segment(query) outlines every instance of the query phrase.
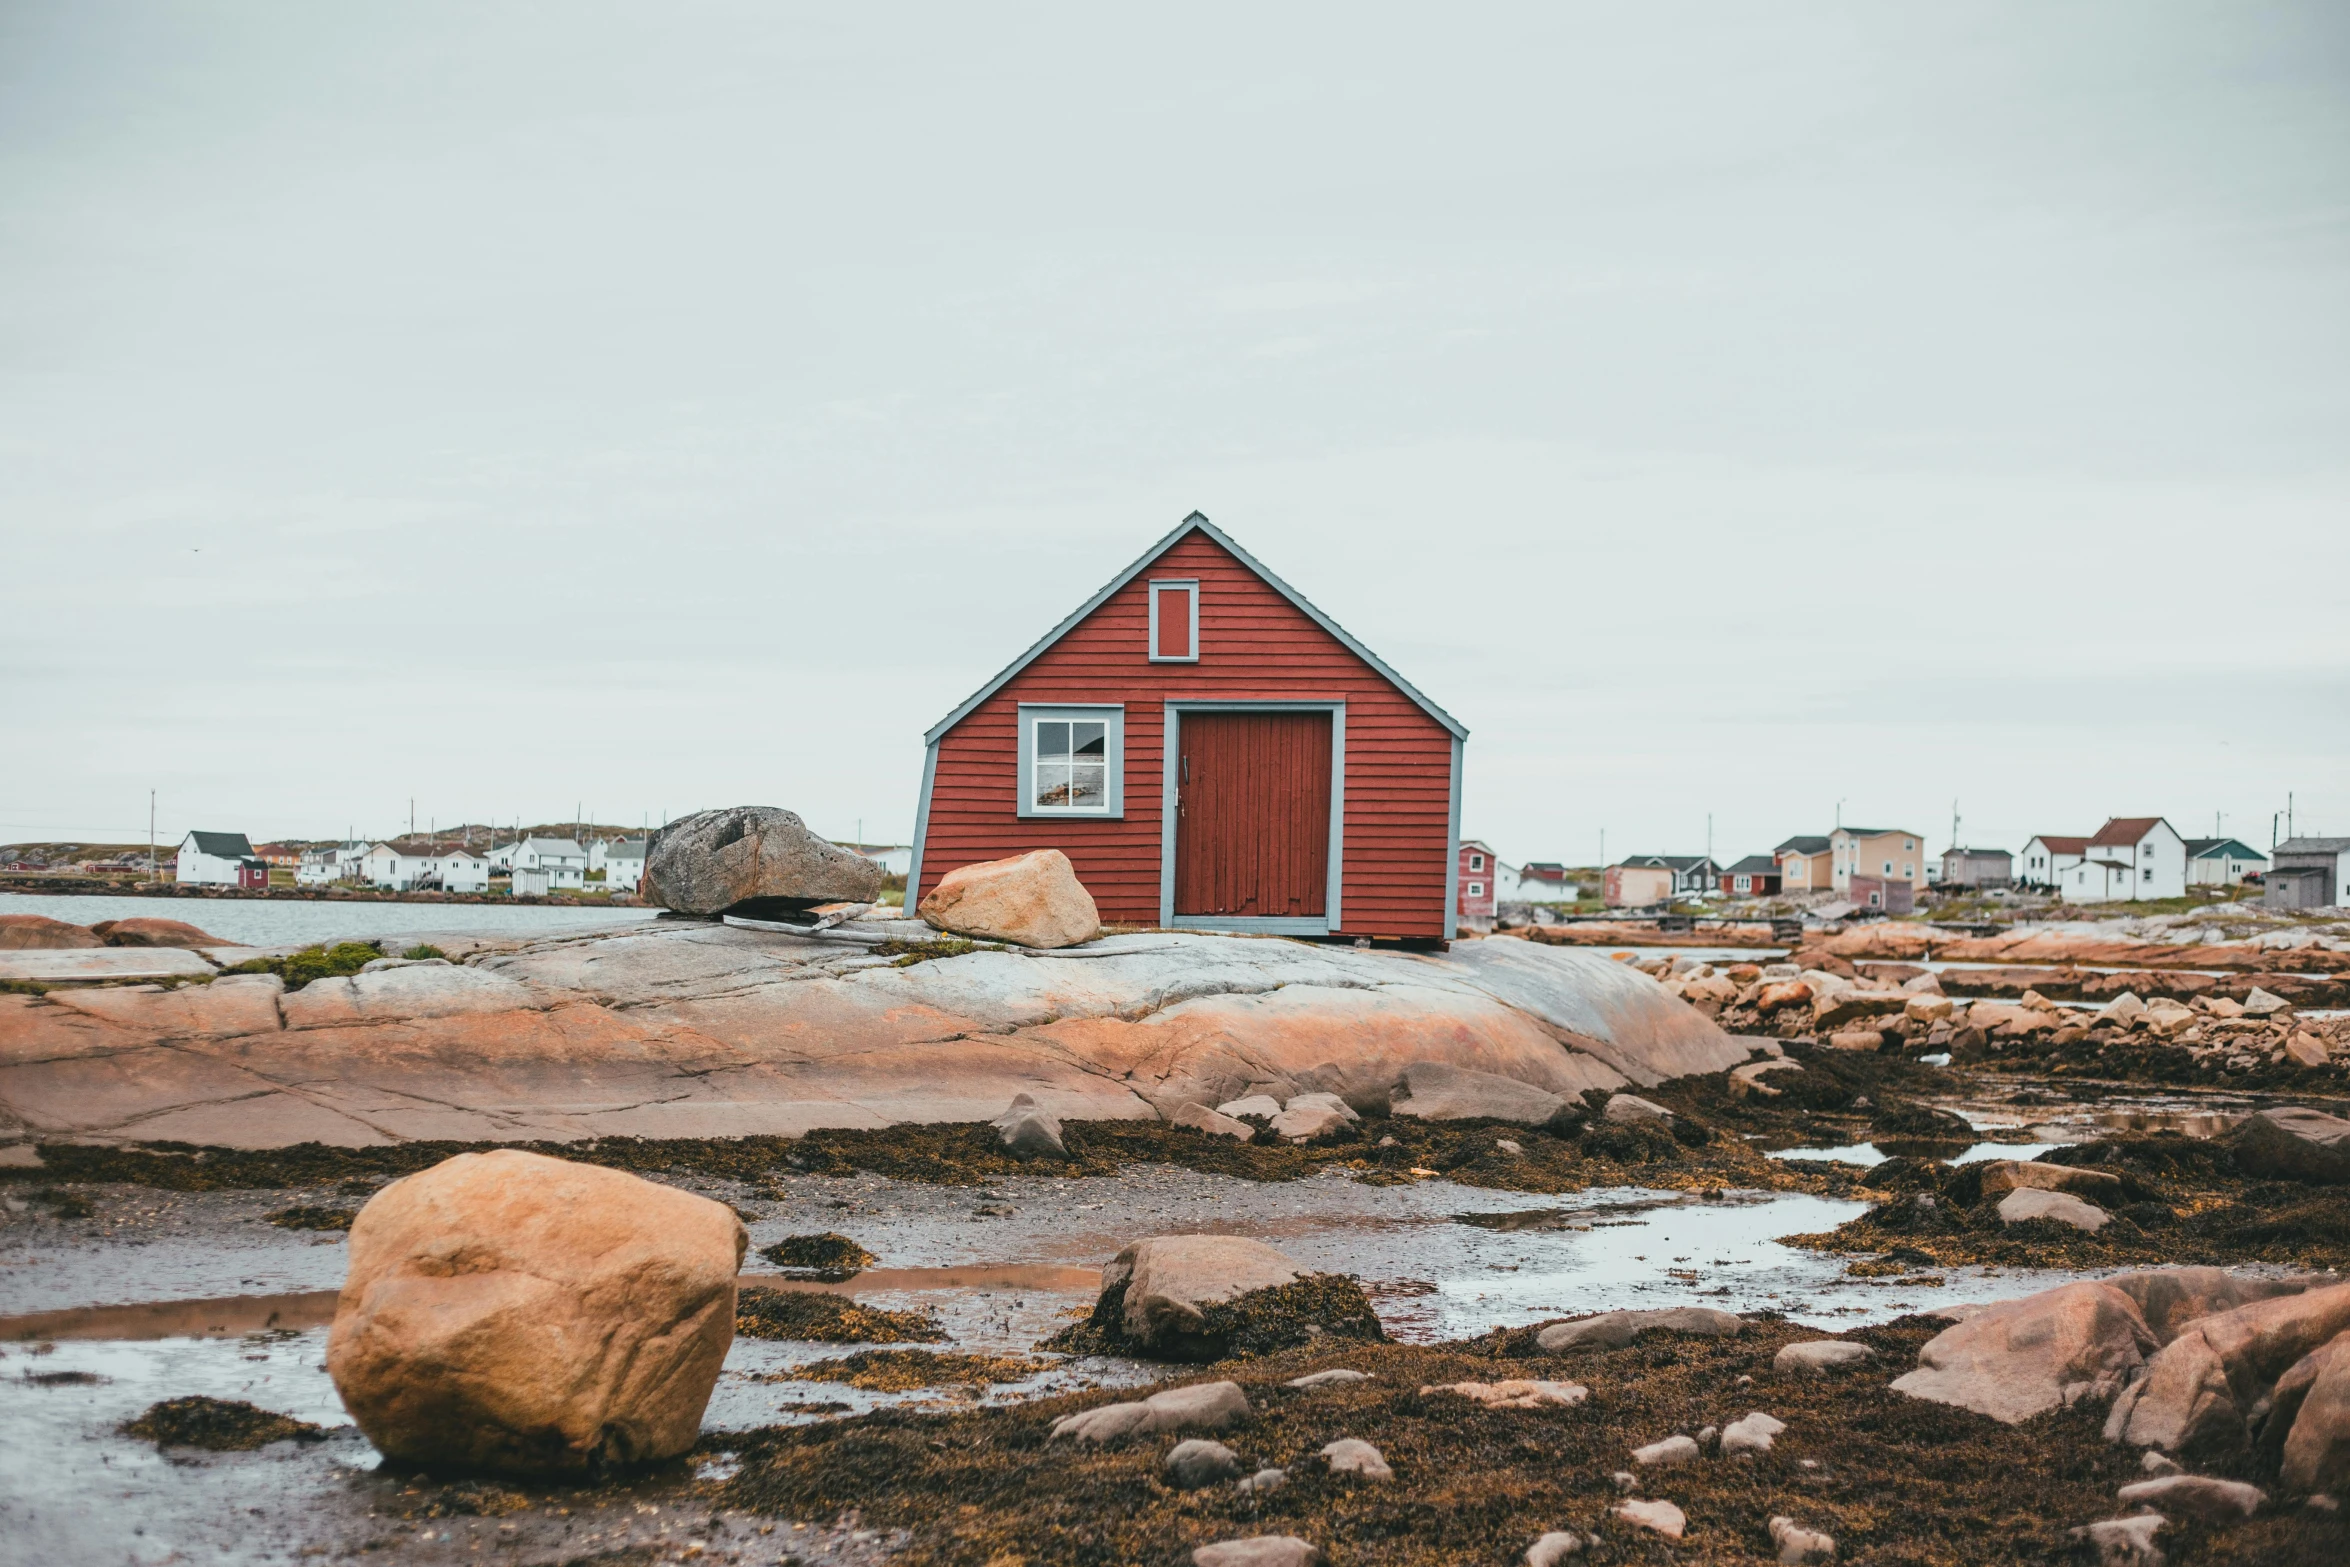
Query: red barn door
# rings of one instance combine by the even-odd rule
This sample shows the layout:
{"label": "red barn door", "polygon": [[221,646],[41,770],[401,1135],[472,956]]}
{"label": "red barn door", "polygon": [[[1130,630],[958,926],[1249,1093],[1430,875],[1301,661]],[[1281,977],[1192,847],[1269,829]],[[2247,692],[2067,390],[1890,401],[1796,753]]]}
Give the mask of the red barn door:
{"label": "red barn door", "polygon": [[1179,726],[1174,912],[1178,915],[1269,917],[1326,916],[1331,795],[1332,715],[1327,712],[1185,712]]}

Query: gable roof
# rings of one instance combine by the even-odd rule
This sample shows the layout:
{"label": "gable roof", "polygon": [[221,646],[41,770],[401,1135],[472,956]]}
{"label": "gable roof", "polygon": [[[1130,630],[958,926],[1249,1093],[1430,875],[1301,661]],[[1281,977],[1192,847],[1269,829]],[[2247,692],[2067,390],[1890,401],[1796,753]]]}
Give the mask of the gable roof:
{"label": "gable roof", "polygon": [[1869,838],[1898,835],[1915,839],[1922,836],[1908,829],[1868,828],[1849,826],[1840,826],[1834,831],[1857,838]]}
{"label": "gable roof", "polygon": [[1825,836],[1802,835],[1789,838],[1777,846],[1774,855],[1799,854],[1817,854],[1829,851],[1831,841]]}
{"label": "gable roof", "polygon": [[199,853],[218,858],[244,858],[253,856],[254,851],[246,835],[241,833],[190,831],[183,843],[192,841]]}
{"label": "gable roof", "polygon": [[2088,841],[2091,846],[2135,846],[2157,825],[2164,821],[2159,817],[2143,818],[2112,818]]}
{"label": "gable roof", "polygon": [[519,850],[532,849],[541,852],[584,858],[587,852],[575,841],[568,838],[554,839],[532,836],[515,847]]}
{"label": "gable roof", "polygon": [[2231,838],[2186,839],[2186,848],[2190,858],[2234,858],[2266,861],[2267,856],[2238,840]]}
{"label": "gable roof", "polygon": [[1523,876],[1540,877],[1544,879],[1562,879],[1567,872],[1563,862],[1529,862],[1521,868]]}
{"label": "gable roof", "polygon": [[1750,854],[1726,868],[1725,874],[1775,874],[1778,869],[1778,862],[1772,856],[1760,854]]}
{"label": "gable roof", "polygon": [[2337,854],[2350,849],[2350,838],[2296,837],[2285,840],[2277,846],[2276,854]]}
{"label": "gable roof", "polygon": [[1468,730],[1352,636],[1195,510],[1077,609],[924,734],[925,744],[933,744],[1176,544],[1195,531],[1207,536],[1332,636],[1459,739],[1466,739]]}
{"label": "gable roof", "polygon": [[2042,842],[2052,853],[2080,855],[2086,853],[2090,841],[2087,837],[2039,834],[2032,841]]}

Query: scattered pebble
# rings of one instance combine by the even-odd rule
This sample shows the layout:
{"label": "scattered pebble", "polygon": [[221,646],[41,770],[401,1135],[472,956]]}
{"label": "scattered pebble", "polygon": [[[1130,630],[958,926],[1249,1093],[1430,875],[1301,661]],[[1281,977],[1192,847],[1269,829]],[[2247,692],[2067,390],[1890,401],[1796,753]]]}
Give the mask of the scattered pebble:
{"label": "scattered pebble", "polygon": [[1239,1481],[1235,1489],[1242,1494],[1261,1494],[1280,1488],[1288,1478],[1286,1468],[1265,1468]]}
{"label": "scattered pebble", "polygon": [[2181,1465],[2158,1449],[2148,1448],[2142,1457],[2141,1466],[2146,1473],[2159,1476],[2182,1473]]}
{"label": "scattered pebble", "polygon": [[1775,1437],[1786,1429],[1785,1423],[1766,1413],[1752,1412],[1723,1429],[1719,1451],[1726,1457],[1747,1453],[1765,1453],[1771,1450]]}
{"label": "scattered pebble", "polygon": [[1528,1409],[1551,1406],[1571,1407],[1584,1401],[1589,1391],[1579,1384],[1546,1380],[1512,1379],[1490,1384],[1474,1381],[1420,1387],[1421,1395],[1443,1392],[1459,1394],[1492,1408]]}
{"label": "scattered pebble", "polygon": [[1347,1368],[1332,1368],[1299,1376],[1283,1384],[1290,1389],[1306,1390],[1332,1385],[1372,1380],[1370,1373]]}
{"label": "scattered pebble", "polygon": [[1530,1546],[1524,1556],[1525,1567],[1553,1567],[1567,1557],[1581,1553],[1585,1543],[1581,1537],[1571,1531],[1548,1531]]}
{"label": "scattered pebble", "polygon": [[2095,1549],[2100,1567],[2164,1567],[2165,1557],[2154,1541],[2154,1536],[2168,1521],[2159,1513],[2144,1513],[2128,1517],[2101,1521],[2073,1530],[2074,1537],[2087,1540]]}
{"label": "scattered pebble", "polygon": [[1698,1443],[1686,1435],[1674,1435],[1635,1449],[1631,1455],[1636,1464],[1646,1467],[1671,1465],[1695,1460],[1701,1455]]}
{"label": "scattered pebble", "polygon": [[1835,1556],[1835,1541],[1829,1534],[1799,1527],[1792,1519],[1784,1516],[1775,1516],[1769,1520],[1769,1535],[1778,1552],[1778,1560],[1785,1565],[1832,1561]]}
{"label": "scattered pebble", "polygon": [[1495,1145],[1496,1151],[1511,1157],[1522,1157],[1524,1153],[1523,1145],[1512,1139],[1497,1139]]}
{"label": "scattered pebble", "polygon": [[1359,1474],[1370,1480],[1393,1479],[1393,1471],[1375,1445],[1359,1439],[1345,1438],[1333,1441],[1320,1450],[1331,1472]]}
{"label": "scattered pebble", "polygon": [[1221,1443],[1204,1439],[1188,1439],[1177,1444],[1166,1457],[1165,1468],[1168,1483],[1179,1490],[1192,1490],[1234,1478],[1242,1473],[1243,1465],[1238,1455]]}
{"label": "scattered pebble", "polygon": [[1818,1340],[1794,1343],[1783,1347],[1774,1358],[1774,1370],[1782,1374],[1824,1374],[1863,1363],[1873,1358],[1874,1352],[1866,1345],[1840,1340]]}
{"label": "scattered pebble", "polygon": [[2123,1485],[2117,1494],[2123,1503],[2214,1522],[2229,1521],[2253,1516],[2267,1499],[2263,1491],[2249,1483],[2183,1473],[2176,1473]]}
{"label": "scattered pebble", "polygon": [[1661,1500],[1626,1500],[1616,1504],[1612,1514],[1622,1521],[1663,1534],[1669,1538],[1681,1539],[1688,1522],[1683,1511],[1672,1502]]}
{"label": "scattered pebble", "polygon": [[1619,1493],[1628,1494],[1637,1489],[1638,1483],[1637,1478],[1631,1471],[1616,1471],[1611,1477],[1612,1482]]}
{"label": "scattered pebble", "polygon": [[1322,1553],[1310,1543],[1293,1536],[1275,1535],[1220,1542],[1196,1548],[1191,1555],[1195,1567],[1318,1567],[1324,1560]]}

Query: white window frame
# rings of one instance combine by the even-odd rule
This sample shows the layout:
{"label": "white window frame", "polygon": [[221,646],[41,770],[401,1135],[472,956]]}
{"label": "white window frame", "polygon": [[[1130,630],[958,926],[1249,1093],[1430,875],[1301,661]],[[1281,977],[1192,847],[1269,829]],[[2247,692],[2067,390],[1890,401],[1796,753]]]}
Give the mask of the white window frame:
{"label": "white window frame", "polygon": [[[1016,795],[1016,818],[1031,820],[1122,820],[1124,812],[1123,767],[1125,710],[1122,704],[1088,703],[1020,703],[1017,707],[1018,721]],[[1035,806],[1035,725],[1047,721],[1101,722],[1105,724],[1105,772],[1104,805],[1092,808]]]}
{"label": "white window frame", "polygon": [[1485,869],[1484,856],[1480,853],[1474,853],[1470,855],[1469,871],[1474,872],[1481,872]]}
{"label": "white window frame", "polygon": [[[1147,658],[1154,663],[1196,663],[1200,661],[1200,581],[1195,578],[1177,579],[1150,579],[1147,584],[1148,626]],[[1159,615],[1162,590],[1181,589],[1186,591],[1190,608],[1189,651],[1188,656],[1163,656],[1159,651]]]}
{"label": "white window frame", "polygon": [[1468,897],[1473,899],[1482,897],[1484,893],[1484,883],[1473,881],[1467,884],[1466,892]]}

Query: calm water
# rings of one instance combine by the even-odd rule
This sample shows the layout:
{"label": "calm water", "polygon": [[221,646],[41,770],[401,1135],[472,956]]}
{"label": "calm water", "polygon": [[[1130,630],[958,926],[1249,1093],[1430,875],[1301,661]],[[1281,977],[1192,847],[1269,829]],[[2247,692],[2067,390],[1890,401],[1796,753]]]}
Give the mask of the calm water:
{"label": "calm water", "polygon": [[508,936],[592,929],[629,924],[658,916],[659,910],[647,907],[603,909],[534,905],[402,903],[0,894],[0,914],[34,914],[82,925],[133,916],[182,920],[234,944],[267,946],[431,932],[475,932]]}

